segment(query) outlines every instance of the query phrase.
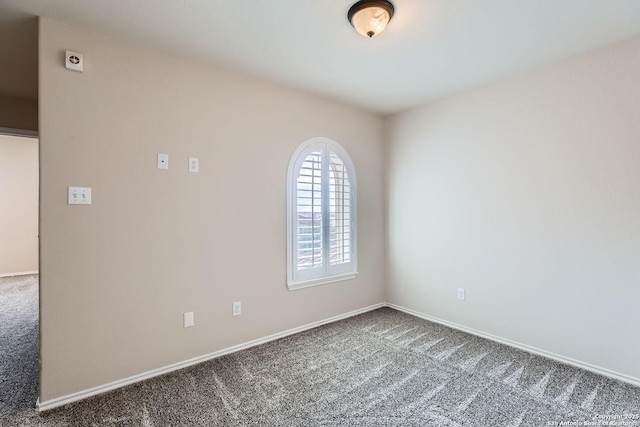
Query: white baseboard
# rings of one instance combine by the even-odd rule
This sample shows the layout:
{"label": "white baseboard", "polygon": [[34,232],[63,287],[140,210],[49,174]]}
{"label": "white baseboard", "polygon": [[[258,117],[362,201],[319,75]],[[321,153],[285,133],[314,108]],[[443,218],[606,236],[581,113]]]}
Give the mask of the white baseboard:
{"label": "white baseboard", "polygon": [[524,344],[431,316],[392,303],[380,303],[340,315],[314,322],[298,327],[214,352],[146,372],[86,390],[42,402],[38,399],[36,406],[39,412],[48,410],[84,399],[151,378],[178,370],[232,353],[305,331],[320,326],[341,320],[384,307],[388,307],[427,320],[506,345],[551,359],[607,377],[625,382],[640,387],[640,379],[629,376],[584,362],[563,356]]}
{"label": "white baseboard", "polygon": [[0,278],[6,277],[10,277],[28,275],[34,275],[39,274],[39,271],[35,270],[37,271],[16,272],[14,273],[2,273],[0,274]]}
{"label": "white baseboard", "polygon": [[551,359],[556,361],[592,372],[600,375],[631,384],[640,387],[640,379],[623,374],[604,368],[571,358],[560,355],[541,349],[517,342],[487,333],[428,315],[395,304],[387,303],[384,306],[398,310],[417,317],[437,323],[493,341],[531,353]]}
{"label": "white baseboard", "polygon": [[39,412],[48,410],[84,399],[151,378],[181,369],[235,352],[259,345],[331,323],[351,317],[380,308],[385,307],[387,303],[380,303],[343,314],[311,323],[285,331],[254,340],[194,358],[149,371],[120,380],[57,398],[52,399],[40,402],[39,398],[36,403],[36,407]]}

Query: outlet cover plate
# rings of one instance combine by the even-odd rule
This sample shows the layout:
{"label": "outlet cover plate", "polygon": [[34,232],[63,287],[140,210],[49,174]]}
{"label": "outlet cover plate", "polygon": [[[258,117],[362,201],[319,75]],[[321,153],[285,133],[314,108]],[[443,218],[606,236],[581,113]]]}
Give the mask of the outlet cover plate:
{"label": "outlet cover plate", "polygon": [[189,172],[195,172],[195,173],[199,172],[199,158],[189,157]]}
{"label": "outlet cover plate", "polygon": [[237,316],[241,315],[241,302],[239,301],[237,301],[233,303],[232,314],[233,316]]}

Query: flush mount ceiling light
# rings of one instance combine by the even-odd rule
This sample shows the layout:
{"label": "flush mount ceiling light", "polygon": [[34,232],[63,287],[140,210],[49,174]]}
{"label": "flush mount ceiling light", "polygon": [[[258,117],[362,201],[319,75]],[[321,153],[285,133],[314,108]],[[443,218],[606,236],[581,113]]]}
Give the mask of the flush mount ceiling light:
{"label": "flush mount ceiling light", "polygon": [[394,6],[390,1],[384,0],[360,0],[351,7],[348,12],[348,20],[356,30],[362,35],[371,38],[384,30],[387,24],[391,19],[394,13]]}

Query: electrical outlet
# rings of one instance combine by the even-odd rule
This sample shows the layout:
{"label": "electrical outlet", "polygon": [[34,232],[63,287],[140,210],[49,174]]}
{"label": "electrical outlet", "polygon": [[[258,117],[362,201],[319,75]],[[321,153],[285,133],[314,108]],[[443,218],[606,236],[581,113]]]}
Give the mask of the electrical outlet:
{"label": "electrical outlet", "polygon": [[462,301],[466,300],[465,299],[465,289],[463,288],[458,288],[458,299]]}
{"label": "electrical outlet", "polygon": [[184,313],[183,318],[184,328],[186,328],[193,327],[195,323],[194,322],[194,313],[192,312],[186,312],[188,313]]}
{"label": "electrical outlet", "polygon": [[241,315],[241,302],[239,301],[237,301],[233,303],[232,311],[232,315],[234,316],[238,316]]}
{"label": "electrical outlet", "polygon": [[189,172],[198,172],[199,170],[199,160],[198,158],[190,157],[189,160]]}

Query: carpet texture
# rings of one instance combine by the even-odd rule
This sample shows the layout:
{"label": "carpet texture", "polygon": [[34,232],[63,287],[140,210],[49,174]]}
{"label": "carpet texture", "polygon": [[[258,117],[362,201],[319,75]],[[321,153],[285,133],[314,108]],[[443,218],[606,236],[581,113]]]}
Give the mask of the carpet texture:
{"label": "carpet texture", "polygon": [[[640,392],[638,388],[467,334],[390,309],[384,308],[232,354],[38,415],[30,407],[3,421],[5,425],[42,426],[409,426],[464,426],[639,425]],[[599,421],[617,420],[618,424],[587,424]]]}
{"label": "carpet texture", "polygon": [[0,278],[0,425],[4,425],[6,420],[14,418],[17,414],[27,408],[32,412],[38,395],[38,281],[38,275],[8,277]]}

